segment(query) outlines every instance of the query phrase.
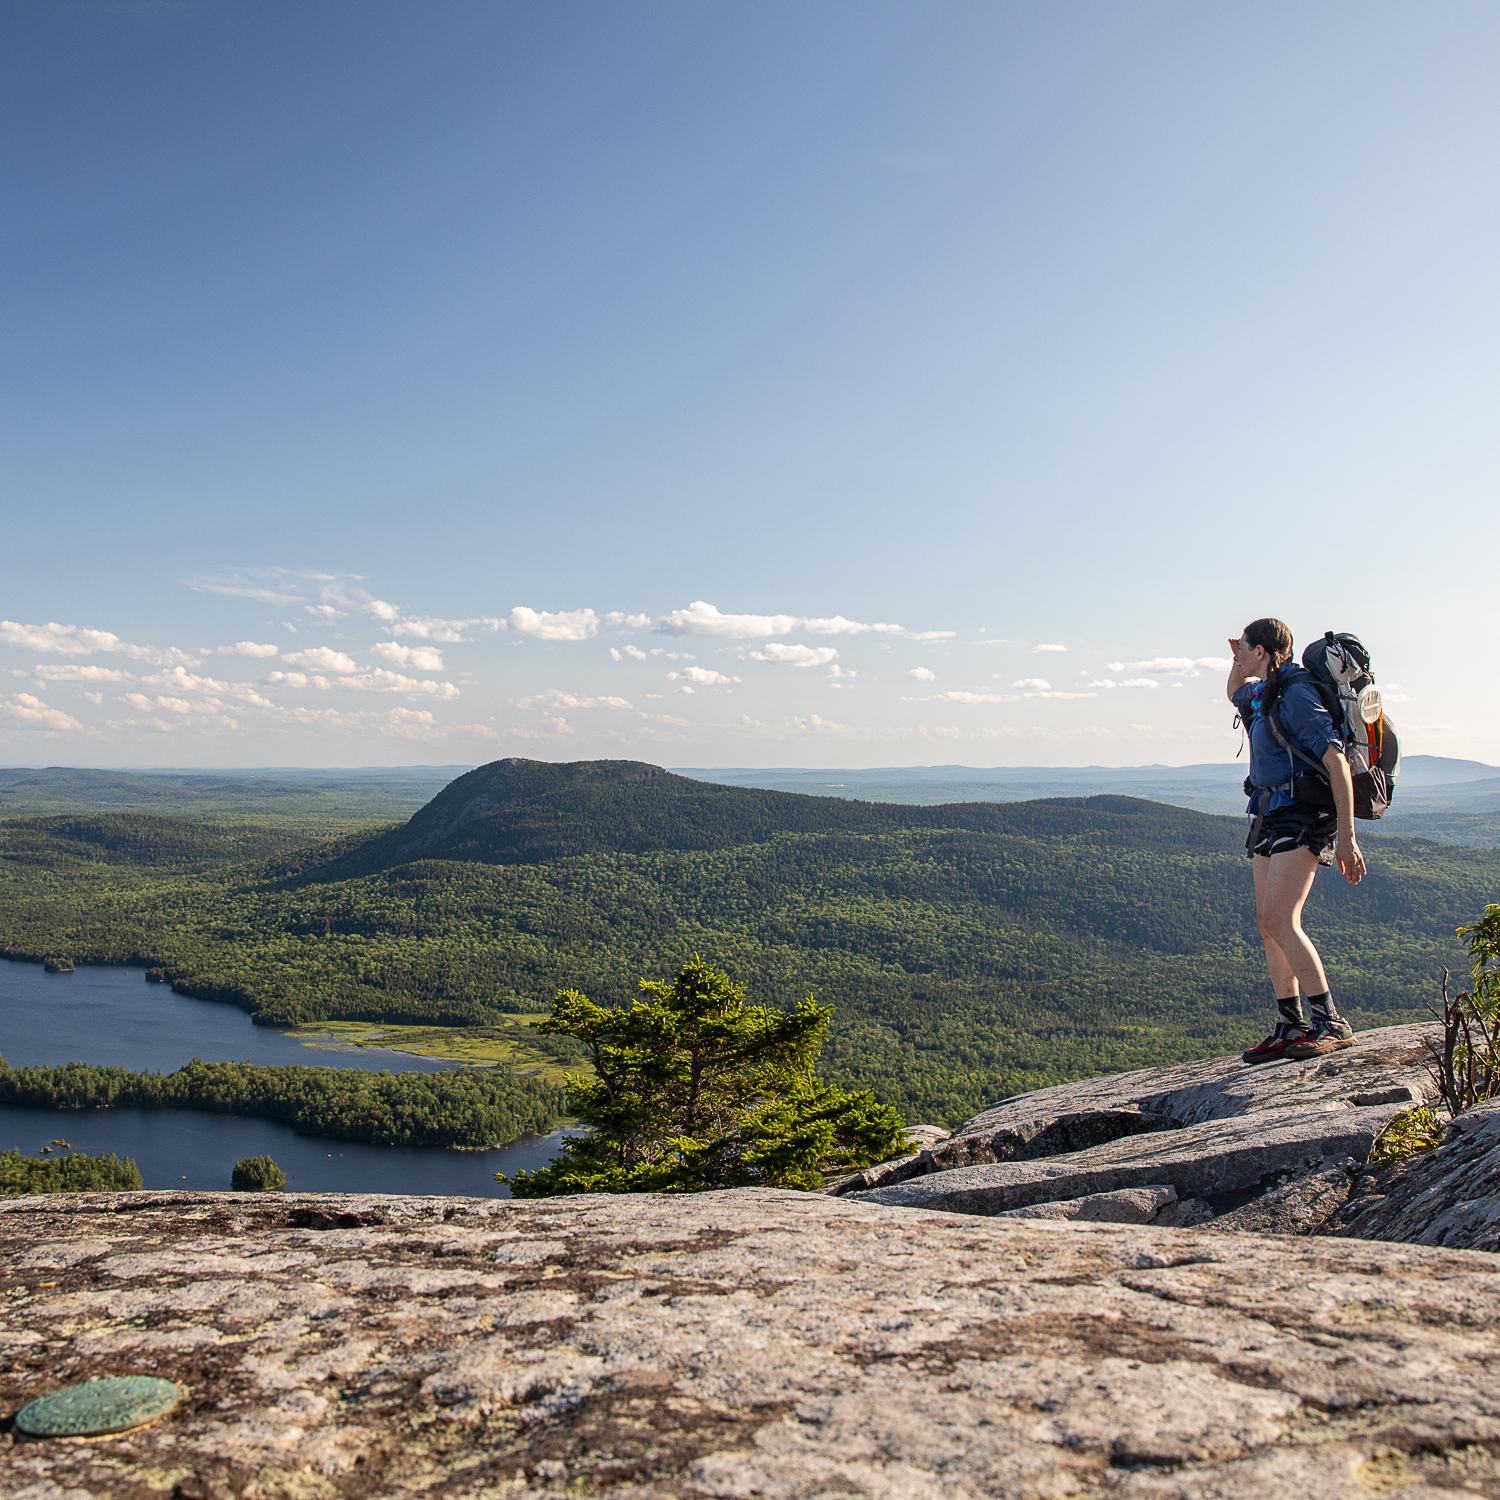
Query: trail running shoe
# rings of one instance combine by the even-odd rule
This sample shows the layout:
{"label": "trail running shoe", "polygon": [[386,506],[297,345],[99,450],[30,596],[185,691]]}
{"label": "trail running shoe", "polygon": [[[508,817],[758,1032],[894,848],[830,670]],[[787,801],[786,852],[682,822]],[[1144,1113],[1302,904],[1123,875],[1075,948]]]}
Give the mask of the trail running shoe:
{"label": "trail running shoe", "polygon": [[1296,1060],[1306,1059],[1352,1046],[1356,1036],[1349,1023],[1341,1017],[1330,1022],[1315,1024],[1308,1033],[1290,1044],[1284,1055]]}
{"label": "trail running shoe", "polygon": [[1242,1060],[1249,1065],[1285,1059],[1295,1055],[1290,1049],[1307,1041],[1308,1033],[1301,1031],[1293,1031],[1282,1036],[1274,1032],[1257,1045],[1242,1053]]}

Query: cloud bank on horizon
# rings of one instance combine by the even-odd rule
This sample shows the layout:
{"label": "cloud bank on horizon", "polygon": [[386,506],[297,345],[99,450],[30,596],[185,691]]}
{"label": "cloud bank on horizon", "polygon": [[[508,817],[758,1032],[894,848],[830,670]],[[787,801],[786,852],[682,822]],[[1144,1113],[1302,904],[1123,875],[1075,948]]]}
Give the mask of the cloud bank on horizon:
{"label": "cloud bank on horizon", "polygon": [[[356,575],[277,569],[187,579],[187,595],[224,601],[223,644],[143,646],[100,624],[0,621],[0,660],[15,685],[0,697],[0,736],[13,758],[31,749],[111,763],[328,763],[369,758],[372,739],[394,760],[410,759],[416,741],[457,760],[483,760],[513,749],[547,758],[601,755],[724,763],[826,755],[885,759],[965,752],[990,763],[1025,746],[1031,755],[1082,743],[1092,760],[1112,741],[1127,758],[1176,733],[1172,725],[1066,715],[1110,690],[1155,689],[1227,670],[1229,659],[1167,655],[1084,668],[1076,689],[994,670],[997,645],[1021,662],[1034,654],[1088,659],[1085,644],[960,635],[958,629],[856,620],[839,613],[735,612],[704,600],[656,611],[519,605],[469,617],[416,613],[371,592]],[[281,633],[281,641],[240,634],[247,608],[259,614],[259,635]],[[1192,706],[1189,715],[1211,723],[1216,686]],[[1220,753],[1230,743],[1225,722],[1210,730]],[[196,619],[207,630],[217,623],[211,606]],[[1094,674],[1128,669],[1142,674],[1118,679]],[[822,710],[840,693],[838,717]]]}

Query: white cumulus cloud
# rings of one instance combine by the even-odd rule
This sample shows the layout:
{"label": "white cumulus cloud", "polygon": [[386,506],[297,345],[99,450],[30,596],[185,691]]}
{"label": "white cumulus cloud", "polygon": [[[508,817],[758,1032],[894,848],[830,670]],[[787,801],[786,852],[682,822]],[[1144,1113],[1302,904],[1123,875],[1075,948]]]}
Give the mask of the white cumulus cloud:
{"label": "white cumulus cloud", "polygon": [[750,656],[755,660],[798,667],[809,667],[822,665],[835,659],[839,653],[832,647],[811,647],[799,644],[788,645],[772,642],[766,645],[763,650],[751,652]]}
{"label": "white cumulus cloud", "polygon": [[518,706],[524,709],[574,709],[600,707],[623,709],[633,709],[633,704],[617,696],[585,696],[554,688],[543,693],[521,699]]}
{"label": "white cumulus cloud", "polygon": [[[710,669],[695,666],[686,668],[682,675],[692,682],[702,685],[722,685],[741,681],[738,676],[732,677]],[[677,673],[670,673],[668,677],[675,677]]]}
{"label": "white cumulus cloud", "polygon": [[[377,615],[387,622],[385,628],[393,635],[402,635],[449,644],[470,639],[462,632],[478,628],[498,631],[506,628],[506,622],[496,617],[480,617],[456,620],[423,616],[407,616],[398,612],[391,616]],[[394,611],[395,606],[384,606]],[[373,601],[383,605],[385,601]]]}
{"label": "white cumulus cloud", "polygon": [[808,617],[803,619],[802,628],[813,634],[859,634],[869,632],[896,634],[907,634],[900,625],[888,623],[863,623],[849,620],[841,616],[828,617]]}
{"label": "white cumulus cloud", "polygon": [[772,615],[724,614],[714,605],[703,601],[695,601],[686,608],[673,611],[659,622],[658,628],[666,634],[729,639],[744,639],[786,634],[799,627],[802,617],[783,614]]}
{"label": "white cumulus cloud", "polygon": [[1097,697],[1097,693],[1092,691],[1071,692],[1053,689],[1048,681],[1038,678],[1024,678],[1013,682],[1011,686],[1022,690],[1026,698],[1034,698],[1064,700]]}
{"label": "white cumulus cloud", "polygon": [[1130,662],[1109,662],[1106,668],[1112,673],[1131,671],[1166,674],[1178,674],[1196,678],[1206,671],[1227,673],[1233,662],[1228,658],[1206,657],[1198,658],[1176,657],[1158,657],[1147,660]]}
{"label": "white cumulus cloud", "polygon": [[35,668],[35,674],[39,679],[49,682],[119,682],[130,680],[131,674],[118,670],[95,665],[41,665]]}
{"label": "white cumulus cloud", "polygon": [[895,634],[918,640],[948,639],[954,632],[910,632],[898,624],[858,622],[839,615],[828,617],[812,617],[787,614],[724,614],[713,604],[699,600],[691,603],[687,608],[673,611],[657,621],[657,629],[665,634],[726,639],[753,639],[785,635],[797,630],[826,635],[877,633]]}
{"label": "white cumulus cloud", "polygon": [[1143,677],[1120,680],[1106,679],[1093,680],[1086,683],[1087,688],[1120,689],[1157,689],[1161,686],[1160,682],[1152,678]]}
{"label": "white cumulus cloud", "polygon": [[84,656],[99,652],[114,653],[160,665],[193,663],[196,659],[192,654],[173,647],[165,648],[137,645],[124,641],[112,632],[51,622],[39,626],[0,619],[0,642],[30,650],[73,656]]}
{"label": "white cumulus cloud", "polygon": [[986,704],[1014,703],[1020,701],[1019,695],[1011,694],[978,693],[960,690],[955,690],[935,695],[938,699],[971,705]]}
{"label": "white cumulus cloud", "polygon": [[419,680],[382,668],[377,668],[367,672],[339,676],[340,685],[357,691],[386,692],[447,698],[460,697],[460,690],[450,682],[440,682],[430,679]]}
{"label": "white cumulus cloud", "polygon": [[539,612],[526,607],[518,606],[512,609],[509,620],[511,628],[539,639],[557,641],[576,641],[588,639],[596,633],[600,622],[595,612],[590,608],[558,612]]}
{"label": "white cumulus cloud", "polygon": [[442,652],[434,646],[407,646],[391,642],[379,642],[370,647],[371,654],[396,665],[423,671],[442,671],[444,667]]}
{"label": "white cumulus cloud", "polygon": [[181,665],[142,679],[147,685],[163,688],[174,688],[180,692],[221,693],[227,691],[227,683],[187,672]]}
{"label": "white cumulus cloud", "polygon": [[49,707],[44,701],[29,693],[19,693],[14,701],[4,705],[7,712],[26,726],[32,726],[50,731],[82,729],[82,724],[64,711]]}
{"label": "white cumulus cloud", "polygon": [[358,665],[349,655],[327,647],[314,647],[287,655],[282,659],[289,665],[323,671],[342,673],[357,673]]}
{"label": "white cumulus cloud", "polygon": [[917,667],[908,670],[907,675],[920,681],[929,682],[937,680],[935,672],[925,667]]}
{"label": "white cumulus cloud", "polygon": [[219,654],[256,658],[269,658],[279,655],[279,648],[274,644],[262,644],[247,640],[232,645],[218,648]]}
{"label": "white cumulus cloud", "polygon": [[628,614],[616,611],[605,614],[604,623],[613,626],[623,626],[633,629],[639,629],[649,627],[652,622],[651,617],[646,614]]}
{"label": "white cumulus cloud", "polygon": [[53,652],[66,655],[88,655],[97,651],[114,652],[123,643],[113,633],[83,627],[67,626],[52,622],[42,625],[32,625],[0,619],[0,642],[39,652]]}
{"label": "white cumulus cloud", "polygon": [[268,683],[299,688],[307,686],[309,678],[302,672],[285,672],[277,670],[269,673],[266,679]]}

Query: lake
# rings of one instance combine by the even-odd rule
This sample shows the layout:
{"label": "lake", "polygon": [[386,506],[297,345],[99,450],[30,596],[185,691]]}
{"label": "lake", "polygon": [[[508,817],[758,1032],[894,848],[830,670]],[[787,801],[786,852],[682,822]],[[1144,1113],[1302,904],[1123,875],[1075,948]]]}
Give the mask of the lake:
{"label": "lake", "polygon": [[[484,1152],[425,1147],[390,1147],[304,1136],[277,1122],[191,1110],[49,1110],[0,1106],[0,1149],[15,1146],[28,1156],[58,1138],[91,1155],[110,1151],[135,1159],[147,1188],[227,1189],[235,1160],[270,1154],[286,1174],[288,1190],[450,1194],[507,1197],[510,1191],[492,1178],[496,1171],[535,1170],[557,1154],[561,1131]],[[237,1007],[175,994],[169,986],[147,983],[141,968],[81,967],[71,974],[49,976],[40,965],[0,960],[0,1054],[14,1066],[54,1065],[72,1061],[171,1072],[197,1057],[207,1062],[238,1061],[267,1065],[298,1064],[431,1073],[463,1065],[380,1049],[332,1049],[310,1046],[276,1028],[258,1027]]]}

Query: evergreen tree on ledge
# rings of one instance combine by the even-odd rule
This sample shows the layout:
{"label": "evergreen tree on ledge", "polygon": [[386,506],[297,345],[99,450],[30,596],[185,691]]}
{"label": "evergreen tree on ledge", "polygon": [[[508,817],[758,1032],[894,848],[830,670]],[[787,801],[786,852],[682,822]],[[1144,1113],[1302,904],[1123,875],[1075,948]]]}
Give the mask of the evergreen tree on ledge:
{"label": "evergreen tree on ledge", "polygon": [[570,1106],[594,1133],[563,1142],[564,1154],[539,1171],[497,1176],[518,1199],[593,1192],[690,1192],[747,1185],[812,1190],[823,1186],[823,1173],[856,1170],[898,1154],[905,1139],[905,1121],[893,1107],[877,1104],[869,1090],[853,1096],[816,1078],[812,1070],[833,1011],[808,998],[791,1011],[745,1004],[745,989],[696,956],[670,982],[640,981],[644,998],[627,1008],[603,1009],[575,990],[560,991],[540,1031],[574,1037],[590,1049],[596,1076],[568,1076]]}

